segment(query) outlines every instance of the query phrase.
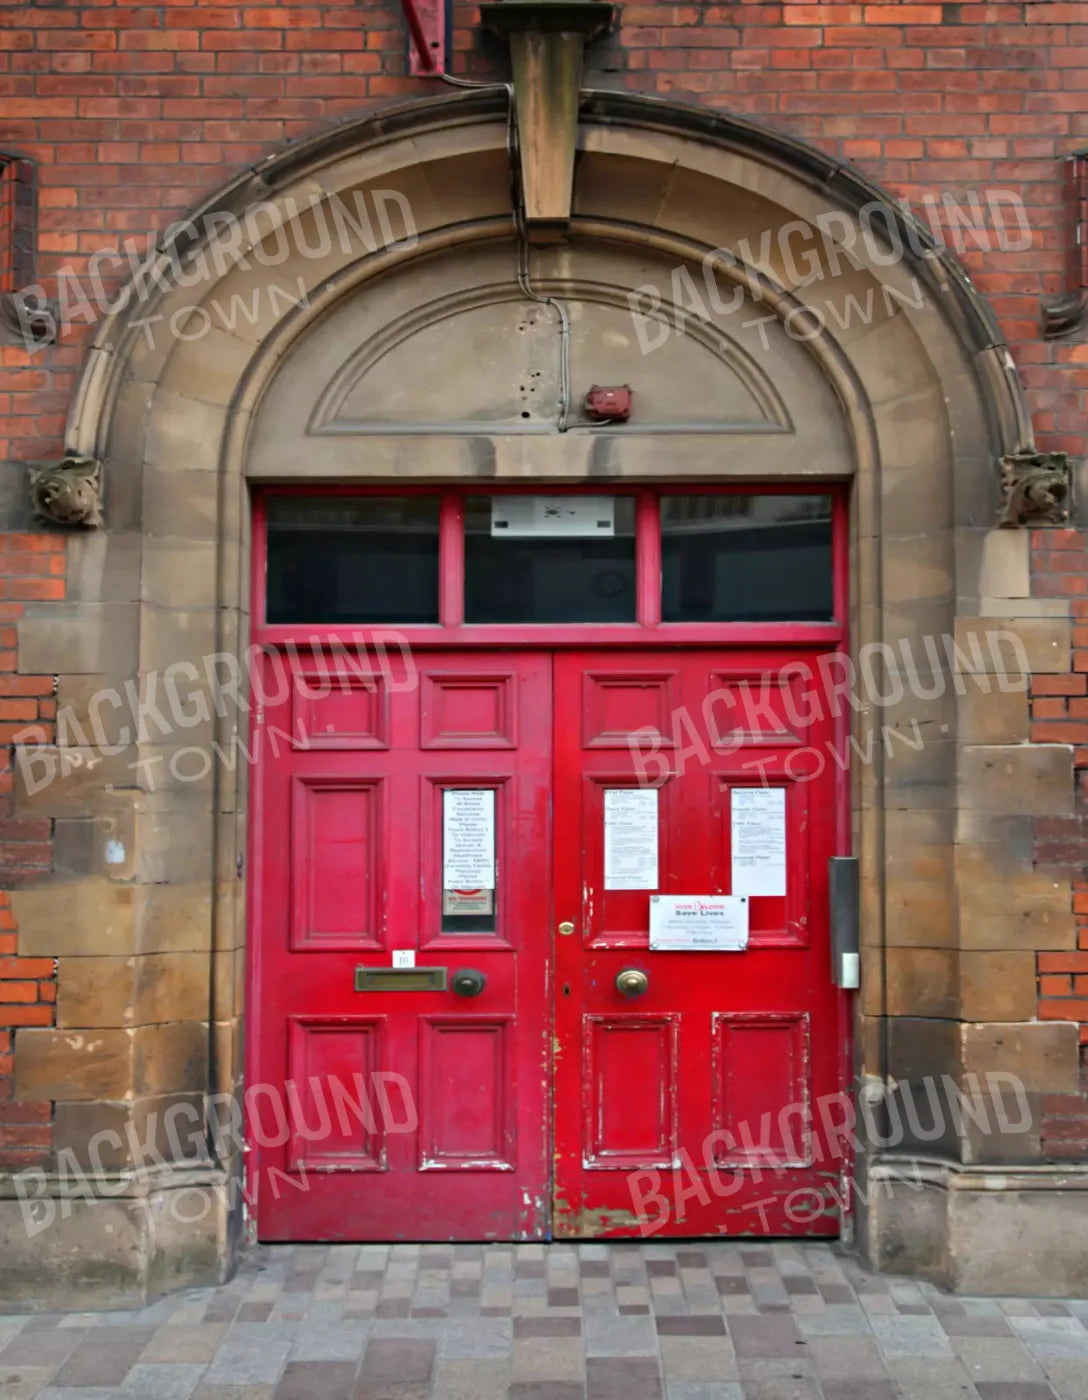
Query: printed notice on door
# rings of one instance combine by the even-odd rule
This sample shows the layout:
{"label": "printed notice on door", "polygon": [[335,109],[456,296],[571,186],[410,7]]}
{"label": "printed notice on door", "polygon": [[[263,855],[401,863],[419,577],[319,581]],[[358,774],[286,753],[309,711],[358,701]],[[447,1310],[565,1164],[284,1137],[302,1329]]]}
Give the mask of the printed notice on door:
{"label": "printed notice on door", "polygon": [[495,794],[493,789],[446,789],[443,794],[443,888],[447,891],[469,891],[475,894],[495,889]]}
{"label": "printed notice on door", "polygon": [[658,789],[619,788],[604,790],[604,884],[606,890],[654,890],[658,888]]}
{"label": "printed notice on door", "polygon": [[731,796],[732,893],[736,895],[781,897],[786,895],[786,833],[785,788],[733,788]]}
{"label": "printed notice on door", "polygon": [[747,896],[667,896],[653,895],[650,900],[649,948],[654,951],[738,951],[747,948],[749,935],[748,906]]}

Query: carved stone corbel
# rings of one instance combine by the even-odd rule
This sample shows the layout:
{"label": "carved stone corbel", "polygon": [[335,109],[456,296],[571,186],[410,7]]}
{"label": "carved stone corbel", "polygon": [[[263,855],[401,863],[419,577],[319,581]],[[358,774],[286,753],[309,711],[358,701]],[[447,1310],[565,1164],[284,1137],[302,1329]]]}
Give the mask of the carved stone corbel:
{"label": "carved stone corbel", "polygon": [[1067,454],[1062,452],[1039,452],[1023,450],[1002,457],[1002,486],[1003,512],[999,524],[1001,528],[1018,528],[1024,526],[1058,526],[1068,522],[1071,487],[1071,471]]}
{"label": "carved stone corbel", "polygon": [[69,453],[55,462],[30,465],[30,490],[33,507],[40,516],[52,523],[64,526],[99,527],[103,522],[101,506],[102,465],[94,458]]}
{"label": "carved stone corbel", "polygon": [[59,321],[59,305],[24,292],[13,291],[0,293],[0,345],[20,346],[29,352],[55,343]]}
{"label": "carved stone corbel", "polygon": [[485,0],[479,12],[484,26],[507,41],[510,49],[518,141],[520,184],[526,231],[531,242],[557,241],[563,237],[570,221],[580,98],[586,45],[591,38],[607,30],[614,21],[614,6],[607,0]]}

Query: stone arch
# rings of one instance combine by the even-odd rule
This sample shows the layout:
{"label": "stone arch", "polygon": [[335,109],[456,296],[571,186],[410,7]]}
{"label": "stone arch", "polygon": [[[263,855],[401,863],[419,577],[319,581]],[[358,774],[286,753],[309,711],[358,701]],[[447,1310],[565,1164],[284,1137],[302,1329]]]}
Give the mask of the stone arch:
{"label": "stone arch", "polygon": [[[900,649],[979,615],[987,539],[997,511],[996,459],[1031,443],[1030,421],[1011,359],[992,317],[953,258],[849,166],[743,119],[624,94],[588,93],[583,102],[569,242],[531,251],[533,286],[573,307],[579,389],[603,365],[632,380],[649,417],[607,430],[555,422],[557,333],[548,308],[518,295],[504,93],[475,90],[350,121],[259,162],[201,206],[160,252],[147,288],[103,322],[88,354],[70,418],[69,448],[105,463],[107,531],[75,540],[77,567],[104,579],[126,559],[140,579],[139,605],[113,603],[120,672],[148,674],[185,660],[204,673],[207,655],[245,652],[248,625],[247,484],[260,480],[519,479],[819,479],[852,481],[852,645]],[[876,751],[854,770],[854,836],[862,862],[866,937],[858,1064],[880,1078],[888,1071],[889,976],[896,979],[895,952],[918,940],[917,919],[932,918],[939,993],[925,992],[913,1014],[956,1021],[959,1013],[955,815],[972,760],[956,693],[890,706],[887,725],[918,719],[934,737],[921,753]],[[241,1074],[243,899],[237,875],[245,849],[245,763],[221,762],[200,782],[139,780],[133,801],[135,907],[146,915],[165,886],[188,912],[211,959],[206,1077],[215,1091],[234,1088]],[[177,750],[212,741],[235,753],[245,718],[234,709],[180,735],[136,736],[131,747],[144,772],[170,773]],[[909,844],[928,853],[940,908],[918,912],[888,856]],[[518,336],[536,354],[545,411],[518,407],[510,373]],[[338,208],[379,223],[399,212],[405,238],[324,237]],[[467,413],[455,361],[481,346],[490,376]],[[669,334],[651,351],[639,344],[638,318]],[[532,312],[531,334],[517,329],[519,314]],[[406,368],[429,368],[406,389]]]}

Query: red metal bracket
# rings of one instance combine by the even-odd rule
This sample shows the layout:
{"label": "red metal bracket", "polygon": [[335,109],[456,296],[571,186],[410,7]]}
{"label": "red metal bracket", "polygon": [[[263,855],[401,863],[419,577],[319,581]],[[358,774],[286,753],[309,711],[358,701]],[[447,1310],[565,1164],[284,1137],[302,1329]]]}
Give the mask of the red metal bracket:
{"label": "red metal bracket", "polygon": [[447,20],[447,0],[401,0],[409,34],[409,73],[414,76],[437,76],[446,72],[447,54],[446,38]]}

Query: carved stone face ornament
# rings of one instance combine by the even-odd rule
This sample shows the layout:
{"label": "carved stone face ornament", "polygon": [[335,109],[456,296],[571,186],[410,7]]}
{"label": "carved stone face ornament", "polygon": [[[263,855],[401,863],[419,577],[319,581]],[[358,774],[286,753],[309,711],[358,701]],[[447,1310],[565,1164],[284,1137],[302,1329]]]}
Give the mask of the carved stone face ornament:
{"label": "carved stone face ornament", "polygon": [[1067,454],[1060,452],[1044,453],[1029,451],[1020,451],[1002,458],[1003,513],[999,522],[1000,528],[1016,528],[1028,526],[1062,525],[1068,520],[1071,489],[1071,473]]}
{"label": "carved stone face ornament", "polygon": [[93,528],[102,525],[101,502],[101,464],[91,457],[68,455],[56,462],[30,466],[30,489],[33,506],[39,515],[56,524],[70,527],[79,526]]}

